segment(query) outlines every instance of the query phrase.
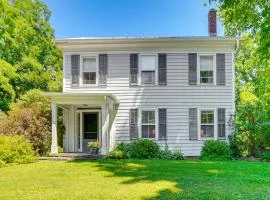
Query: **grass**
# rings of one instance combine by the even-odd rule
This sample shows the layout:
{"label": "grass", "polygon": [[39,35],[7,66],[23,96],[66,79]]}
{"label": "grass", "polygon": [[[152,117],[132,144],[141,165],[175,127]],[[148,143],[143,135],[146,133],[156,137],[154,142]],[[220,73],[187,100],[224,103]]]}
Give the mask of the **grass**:
{"label": "grass", "polygon": [[142,160],[135,161],[121,160],[117,161],[111,160],[100,160],[96,161],[79,161],[75,162],[53,161],[44,161],[30,164],[18,165],[0,168],[0,199],[84,199],[270,199],[270,163],[238,161],[217,162],[197,161],[190,160],[180,161],[172,161]]}

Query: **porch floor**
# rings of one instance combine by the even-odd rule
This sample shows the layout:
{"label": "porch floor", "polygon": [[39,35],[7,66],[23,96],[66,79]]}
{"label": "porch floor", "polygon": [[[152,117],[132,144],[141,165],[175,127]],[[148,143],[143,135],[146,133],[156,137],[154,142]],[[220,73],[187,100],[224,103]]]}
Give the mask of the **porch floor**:
{"label": "porch floor", "polygon": [[58,153],[56,154],[52,154],[46,157],[41,157],[38,159],[43,160],[71,160],[69,161],[76,160],[95,160],[101,157],[99,156],[101,155],[95,155],[87,153]]}

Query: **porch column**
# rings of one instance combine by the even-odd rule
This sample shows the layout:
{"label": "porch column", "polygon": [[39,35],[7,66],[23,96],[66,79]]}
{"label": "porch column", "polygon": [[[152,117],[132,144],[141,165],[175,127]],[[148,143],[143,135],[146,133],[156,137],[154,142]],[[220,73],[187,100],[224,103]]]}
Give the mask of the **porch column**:
{"label": "porch column", "polygon": [[51,149],[51,153],[54,154],[58,153],[58,149],[57,136],[57,105],[54,103],[51,104],[52,116],[52,134]]}
{"label": "porch column", "polygon": [[103,106],[102,107],[102,142],[101,155],[106,155],[107,153],[107,143],[109,127],[109,109],[108,100],[106,96],[105,98],[105,102]]}

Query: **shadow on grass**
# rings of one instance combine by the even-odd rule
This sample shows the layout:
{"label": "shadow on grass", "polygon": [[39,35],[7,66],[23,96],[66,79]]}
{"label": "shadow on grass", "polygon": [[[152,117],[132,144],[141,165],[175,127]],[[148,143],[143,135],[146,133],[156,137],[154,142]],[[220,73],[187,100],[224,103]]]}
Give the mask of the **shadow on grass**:
{"label": "shadow on grass", "polygon": [[[235,161],[222,162],[206,161],[195,161],[191,160],[179,161],[157,160],[96,160],[94,161],[71,161],[74,163],[86,164],[91,164],[91,169],[102,173],[103,177],[112,178],[120,178],[118,184],[124,184],[123,188],[119,187],[119,192],[127,193],[137,191],[136,195],[141,199],[151,200],[158,199],[233,199],[237,197],[244,199],[252,198],[257,196],[262,197],[269,194],[269,178],[270,173],[268,163],[251,163]],[[252,190],[249,188],[255,188]]]}
{"label": "shadow on grass", "polygon": [[97,171],[102,171],[109,172],[108,177],[122,177],[123,179],[120,184],[127,184],[131,185],[135,189],[141,189],[144,193],[142,199],[148,200],[159,199],[175,199],[184,191],[181,187],[180,182],[176,180],[177,173],[177,169],[175,164],[180,162],[172,163],[173,168],[167,165],[169,161],[135,160],[99,160],[91,161],[81,160],[72,161],[70,162],[79,163],[94,163],[94,166]]}
{"label": "shadow on grass", "polygon": [[[161,199],[177,199],[180,194],[184,192],[177,177],[181,173],[177,167],[180,162],[165,161],[137,160],[100,160],[90,161],[80,160],[72,161],[72,162],[79,163],[95,163],[95,167],[97,171],[102,171],[109,172],[108,177],[123,177],[121,184],[129,184],[136,189],[142,189],[147,191],[142,198],[146,200]],[[168,166],[168,162],[170,162],[170,167]]]}

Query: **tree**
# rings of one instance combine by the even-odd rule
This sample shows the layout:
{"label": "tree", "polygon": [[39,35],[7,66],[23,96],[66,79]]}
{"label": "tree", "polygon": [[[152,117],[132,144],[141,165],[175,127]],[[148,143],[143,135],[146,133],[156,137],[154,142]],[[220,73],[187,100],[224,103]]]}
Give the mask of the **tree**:
{"label": "tree", "polygon": [[218,9],[219,16],[225,28],[225,32],[226,36],[242,36],[239,49],[236,55],[236,85],[237,97],[236,106],[237,110],[236,115],[236,121],[238,133],[238,143],[247,150],[250,156],[257,156],[259,150],[270,146],[269,128],[270,108],[270,25],[270,4],[269,0],[216,0]]}
{"label": "tree", "polygon": [[[46,91],[58,91],[61,89],[62,71],[62,61],[61,52],[56,47],[52,40],[54,37],[54,32],[49,23],[50,12],[46,5],[39,0],[0,0],[0,58],[3,62],[0,63],[2,68],[4,62],[6,67],[9,64],[7,68],[11,71],[16,73],[15,75],[5,76],[0,71],[0,81],[1,79],[0,91],[1,98],[0,103],[0,109],[6,112],[9,108],[9,105],[13,100],[18,98],[27,91],[31,89],[36,88]],[[2,88],[5,88],[3,81],[9,84],[9,92]],[[1,93],[2,91],[6,91],[10,95],[6,96]]]}
{"label": "tree", "polygon": [[260,152],[265,149],[265,147],[270,138],[269,135],[270,130],[269,121],[266,110],[264,109],[263,102],[250,92],[241,92],[237,110],[237,127],[238,135],[237,137],[240,145],[243,151],[247,151],[247,156],[259,156]]}
{"label": "tree", "polygon": [[270,4],[269,0],[247,0],[249,1],[243,0],[216,0],[219,11],[219,16],[225,28],[226,35],[233,36],[242,35],[245,33],[249,34],[258,44],[258,50],[260,50],[263,57],[269,59],[270,53],[270,25],[269,27],[270,21]]}
{"label": "tree", "polygon": [[0,100],[0,111],[3,110],[8,110],[9,106],[9,102],[11,102],[15,97],[15,92],[12,85],[11,86],[10,80],[16,76],[15,71],[15,70],[10,64],[5,61],[0,59]]}

